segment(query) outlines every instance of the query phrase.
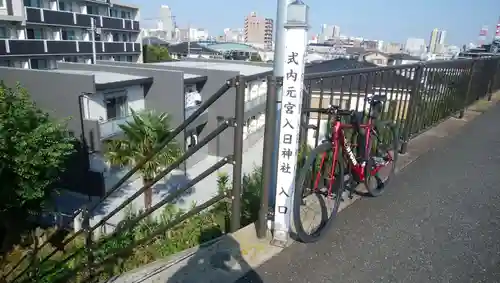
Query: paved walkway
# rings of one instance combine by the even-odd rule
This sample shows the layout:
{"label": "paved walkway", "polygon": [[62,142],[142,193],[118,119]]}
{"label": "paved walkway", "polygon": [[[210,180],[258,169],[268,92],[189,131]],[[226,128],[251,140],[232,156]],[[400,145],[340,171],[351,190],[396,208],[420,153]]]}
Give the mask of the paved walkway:
{"label": "paved walkway", "polygon": [[357,282],[361,283],[376,282],[413,282],[417,283],[432,282],[500,282],[500,125],[494,125],[500,122],[500,104],[465,126],[463,132],[421,157],[401,172],[388,187],[386,194],[376,199],[364,199],[343,211],[339,216],[335,227],[325,239],[315,244],[295,244],[257,269],[253,274],[241,279],[240,283],[259,282],[271,283],[294,282],[329,282],[336,283]]}

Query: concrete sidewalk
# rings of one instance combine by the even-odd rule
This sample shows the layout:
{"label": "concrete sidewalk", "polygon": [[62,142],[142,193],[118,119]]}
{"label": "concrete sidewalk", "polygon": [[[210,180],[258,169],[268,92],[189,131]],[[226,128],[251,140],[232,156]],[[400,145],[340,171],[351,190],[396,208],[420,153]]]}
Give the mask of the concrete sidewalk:
{"label": "concrete sidewalk", "polygon": [[415,152],[419,147],[428,147],[428,152],[415,159],[397,175],[387,189],[386,194],[378,198],[367,198],[344,210],[339,216],[336,224],[323,241],[312,244],[296,243],[239,280],[238,283],[261,282],[414,282],[500,282],[500,173],[500,127],[496,127],[496,121],[500,121],[500,105],[495,106],[483,115],[478,116],[488,102],[470,108],[477,111],[469,111],[466,120],[472,120],[461,127],[458,133],[452,134],[459,120],[452,119],[425,133],[412,141],[410,149]]}

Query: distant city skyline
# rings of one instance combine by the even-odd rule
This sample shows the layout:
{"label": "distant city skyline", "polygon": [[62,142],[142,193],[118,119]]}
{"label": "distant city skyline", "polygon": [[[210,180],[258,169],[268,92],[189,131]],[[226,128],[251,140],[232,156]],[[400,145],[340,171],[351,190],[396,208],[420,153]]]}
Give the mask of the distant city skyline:
{"label": "distant city skyline", "polygon": [[[492,0],[482,0],[474,2],[462,0],[443,0],[439,1],[423,0],[413,3],[411,9],[396,0],[385,0],[383,4],[377,1],[360,0],[355,6],[351,2],[318,0],[304,0],[310,6],[311,20],[311,35],[320,33],[322,24],[332,24],[340,26],[343,34],[404,43],[408,37],[428,39],[429,31],[436,27],[447,31],[448,44],[460,45],[477,41],[479,30],[484,25],[488,25],[490,30],[494,30],[500,11],[496,8],[499,2]],[[263,0],[245,1],[236,3],[225,0],[199,1],[195,8],[183,1],[147,0],[120,0],[126,3],[130,3],[141,7],[141,18],[147,18],[158,17],[160,5],[166,5],[170,7],[178,25],[185,28],[190,22],[192,26],[207,28],[214,35],[222,34],[224,28],[236,28],[243,27],[243,17],[253,10],[265,17],[275,19],[276,7],[276,0]],[[154,27],[154,23],[150,21],[144,21],[143,27]],[[489,34],[488,41],[494,36]]]}

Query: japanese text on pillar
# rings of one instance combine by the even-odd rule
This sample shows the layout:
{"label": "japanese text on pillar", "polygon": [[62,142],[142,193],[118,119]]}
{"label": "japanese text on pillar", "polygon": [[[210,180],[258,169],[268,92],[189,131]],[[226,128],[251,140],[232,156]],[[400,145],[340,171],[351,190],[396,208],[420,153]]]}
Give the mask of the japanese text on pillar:
{"label": "japanese text on pillar", "polygon": [[282,201],[278,201],[278,213],[287,214],[289,209],[288,206],[289,202],[288,199],[290,196],[296,169],[297,148],[299,135],[298,135],[300,124],[300,109],[298,109],[301,105],[301,97],[303,78],[303,64],[302,56],[297,52],[292,51],[287,53],[285,75],[283,85],[282,110],[281,121],[279,154],[278,163],[278,195]]}

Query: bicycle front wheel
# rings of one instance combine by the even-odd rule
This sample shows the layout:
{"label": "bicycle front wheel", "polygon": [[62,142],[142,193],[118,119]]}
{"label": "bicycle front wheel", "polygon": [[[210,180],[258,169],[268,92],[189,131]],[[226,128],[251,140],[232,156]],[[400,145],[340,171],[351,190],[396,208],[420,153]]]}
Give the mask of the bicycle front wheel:
{"label": "bicycle front wheel", "polygon": [[[344,190],[344,169],[341,150],[339,147],[338,157],[334,165],[334,151],[331,143],[325,143],[312,150],[305,161],[304,165],[298,173],[295,189],[293,203],[293,221],[295,230],[298,240],[306,243],[318,241],[331,226],[338,212]],[[318,216],[320,218],[317,227],[312,226]],[[308,204],[314,208],[310,211],[307,209]]]}

